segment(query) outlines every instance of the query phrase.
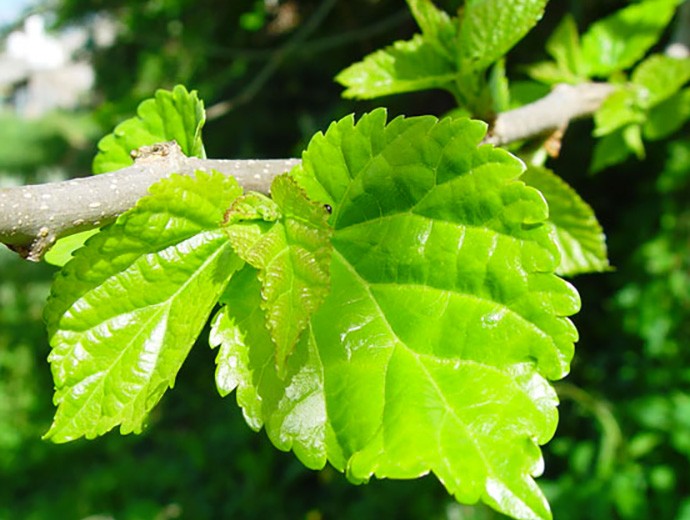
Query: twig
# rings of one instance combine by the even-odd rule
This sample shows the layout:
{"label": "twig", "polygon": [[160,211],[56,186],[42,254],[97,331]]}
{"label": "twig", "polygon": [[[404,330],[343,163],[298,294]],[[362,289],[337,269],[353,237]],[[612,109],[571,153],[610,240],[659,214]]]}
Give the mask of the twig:
{"label": "twig", "polygon": [[207,171],[216,170],[228,175],[233,175],[245,189],[266,192],[271,180],[277,175],[288,171],[300,161],[294,159],[280,160],[206,160],[186,157],[175,142],[156,145],[137,158],[134,165],[111,173],[65,181],[0,189],[0,241],[29,260],[38,261],[58,238],[81,231],[101,226],[113,221],[117,216],[135,205],[137,200],[145,196],[151,184],[174,173],[191,174],[198,170]]}
{"label": "twig", "polygon": [[[272,179],[299,163],[299,159],[263,160],[205,160],[185,157],[175,144],[165,143],[139,157],[134,165],[111,173],[61,182],[0,189],[0,241],[30,260],[38,261],[57,238],[112,222],[117,216],[135,205],[137,200],[146,195],[151,184],[173,173],[192,174],[197,170],[215,170],[228,175],[233,175],[245,189],[267,193]],[[572,119],[592,114],[612,91],[612,86],[600,83],[590,83],[579,85],[559,85],[548,95],[533,103],[499,115],[485,142],[501,145],[539,135],[564,126]]]}
{"label": "twig", "polygon": [[566,127],[571,120],[590,115],[598,109],[606,98],[613,92],[614,87],[607,83],[584,83],[576,85],[562,84],[556,86],[549,94],[537,101],[519,108],[499,114],[496,119],[485,141],[498,146],[532,137],[547,134],[559,129]]}

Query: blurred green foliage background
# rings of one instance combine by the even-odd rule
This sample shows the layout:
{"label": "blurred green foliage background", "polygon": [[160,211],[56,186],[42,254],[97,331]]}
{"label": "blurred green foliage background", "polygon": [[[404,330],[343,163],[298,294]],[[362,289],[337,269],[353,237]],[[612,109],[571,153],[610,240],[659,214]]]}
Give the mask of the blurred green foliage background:
{"label": "blurred green foliage background", "polygon": [[[645,161],[632,160],[593,176],[588,173],[593,146],[591,121],[581,121],[568,128],[561,156],[549,164],[593,206],[607,232],[613,273],[574,278],[583,300],[583,311],[574,318],[582,335],[569,378],[557,385],[561,400],[561,420],[555,439],[544,448],[546,472],[539,482],[548,495],[557,520],[618,519],[690,520],[690,138],[687,127],[668,140],[649,146]],[[0,519],[165,519],[272,518],[276,519],[407,518],[487,519],[499,517],[488,509],[459,506],[433,478],[410,482],[379,481],[355,488],[334,470],[308,471],[291,455],[276,451],[262,433],[256,435],[245,425],[232,396],[221,400],[213,386],[214,355],[205,343],[197,345],[178,378],[178,383],[155,411],[146,434],[121,438],[115,431],[98,440],[56,446],[39,440],[52,418],[52,385],[47,360],[48,346],[40,315],[54,270],[47,265],[27,264],[5,249],[0,252]],[[86,49],[96,66],[97,86],[89,107],[77,112],[53,113],[29,122],[6,110],[0,112],[0,185],[46,181],[88,173],[97,139],[134,110],[139,101],[179,82],[198,90],[210,113],[204,139],[210,158],[297,157],[311,135],[347,113],[369,111],[376,103],[342,100],[333,76],[366,54],[397,39],[409,38],[416,28],[403,2],[391,0],[306,0],[217,2],[213,0],[57,0],[46,3],[58,26],[82,23],[100,12],[112,16],[120,29],[113,47]],[[566,11],[574,14],[580,28],[627,4],[621,0],[552,1],[542,22],[508,57],[509,77],[522,80],[521,66],[544,58],[543,43]],[[445,93],[429,92],[384,99],[391,113],[442,115],[453,108],[453,100]],[[461,0],[436,2],[453,11]]]}

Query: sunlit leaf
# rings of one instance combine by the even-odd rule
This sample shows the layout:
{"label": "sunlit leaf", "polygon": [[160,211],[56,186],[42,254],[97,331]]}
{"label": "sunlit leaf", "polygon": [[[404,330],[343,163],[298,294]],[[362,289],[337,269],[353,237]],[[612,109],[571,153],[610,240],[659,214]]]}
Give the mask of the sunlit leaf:
{"label": "sunlit leaf", "polygon": [[459,37],[457,41],[459,55],[463,64],[474,70],[483,70],[507,53],[541,18],[548,0],[515,0],[508,2],[504,0],[473,0],[466,2],[462,13]]}
{"label": "sunlit leaf", "polygon": [[65,442],[82,436],[93,438],[119,425],[122,433],[140,432],[150,411],[174,382],[177,373],[232,273],[242,265],[220,227],[225,208],[242,192],[235,181],[218,173],[210,175],[198,171],[196,177],[175,176],[151,186],[151,195],[140,200],[135,208],[124,214],[112,225],[94,236],[63,269],[56,278],[45,313],[52,350],[49,357],[56,387],[55,402],[58,406],[54,422],[46,437],[56,442]]}
{"label": "sunlit leaf", "polygon": [[[330,242],[331,230],[327,222],[328,213],[323,205],[309,201],[301,190],[290,177],[283,175],[275,178],[271,186],[272,200],[259,198],[250,199],[240,198],[236,200],[242,205],[252,204],[256,212],[253,217],[247,207],[241,207],[242,221],[235,222],[225,229],[235,250],[241,258],[259,270],[259,278],[262,285],[263,307],[268,317],[267,324],[276,347],[275,361],[278,373],[284,374],[286,362],[313,313],[324,300],[329,290],[329,269],[332,248]],[[234,204],[227,215],[232,220],[237,219],[237,209]]]}
{"label": "sunlit leaf", "polygon": [[130,153],[142,146],[175,140],[186,156],[206,157],[201,139],[201,130],[205,121],[203,102],[198,97],[196,91],[189,92],[182,86],[177,85],[172,91],[158,90],[154,98],[146,100],[139,105],[136,116],[119,124],[114,131],[103,138],[98,145],[99,151],[94,160],[93,172],[97,174],[113,171],[129,166],[134,162]]}
{"label": "sunlit leaf", "polygon": [[226,305],[216,319],[212,344],[220,346],[216,383],[223,394],[237,388],[237,398],[249,423],[257,429],[264,425],[271,440],[281,449],[292,449],[309,467],[321,467],[327,460],[354,481],[365,481],[371,477],[414,478],[431,470],[461,502],[483,501],[502,512],[522,518],[549,518],[548,505],[532,478],[543,470],[539,446],[549,440],[556,428],[556,395],[546,379],[559,379],[567,373],[577,332],[566,317],[579,309],[579,298],[572,287],[553,273],[559,263],[558,249],[547,223],[548,208],[541,194],[518,180],[524,166],[507,152],[479,144],[486,131],[484,124],[463,119],[398,118],[387,124],[385,112],[379,109],[356,122],[350,117],[332,125],[325,135],[316,135],[293,175],[311,198],[331,206],[334,229],[330,292],[287,361],[285,379],[279,378],[272,360],[273,348],[260,300],[247,298],[258,286],[251,275],[236,275],[222,299]]}
{"label": "sunlit leaf", "polygon": [[346,88],[342,96],[349,98],[369,99],[392,94],[438,88],[450,88],[456,76],[455,64],[419,35],[415,35],[410,41],[399,41],[388,47],[366,56],[363,61],[351,65],[336,76],[335,80]]}
{"label": "sunlit leaf", "polygon": [[557,270],[559,274],[569,276],[582,273],[605,271],[609,269],[605,237],[591,207],[567,184],[547,168],[531,167],[520,177],[526,184],[537,189],[544,195],[549,207],[549,221],[554,224],[555,240],[560,252],[561,262]]}
{"label": "sunlit leaf", "polygon": [[629,68],[642,58],[648,49],[658,41],[659,37],[672,18],[679,0],[647,0],[632,4],[593,24],[582,37],[582,56],[586,74],[591,77],[606,77],[615,72]]}

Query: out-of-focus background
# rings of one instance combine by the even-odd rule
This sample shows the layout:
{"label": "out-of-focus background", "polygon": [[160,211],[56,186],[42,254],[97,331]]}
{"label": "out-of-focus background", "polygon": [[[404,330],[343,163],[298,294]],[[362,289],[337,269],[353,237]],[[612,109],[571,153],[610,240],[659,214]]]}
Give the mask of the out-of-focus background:
{"label": "out-of-focus background", "polygon": [[[209,112],[204,141],[210,158],[297,157],[311,135],[339,117],[385,104],[392,114],[443,114],[453,107],[450,96],[437,92],[392,97],[372,102],[343,101],[333,75],[384,44],[409,37],[417,29],[401,0],[0,0],[0,186],[49,181],[88,174],[97,140],[156,90],[180,83],[198,90]],[[115,431],[97,440],[55,445],[39,440],[52,420],[52,385],[46,357],[49,351],[41,316],[54,268],[23,262],[4,248],[0,253],[0,520],[21,519],[311,519],[491,519],[499,516],[486,508],[459,506],[432,477],[411,482],[380,481],[353,487],[335,470],[306,471],[292,455],[276,451],[263,434],[249,431],[231,395],[222,400],[213,388],[214,354],[203,342],[195,346],[176,383],[154,412],[144,435],[122,437]],[[557,520],[616,519],[690,520],[690,141],[687,129],[648,149],[645,161],[632,160],[593,176],[588,173],[592,153],[591,122],[583,120],[568,128],[561,157],[550,164],[592,204],[607,232],[614,273],[575,277],[584,307],[575,320],[582,335],[569,378],[558,386],[562,417],[555,439],[545,447],[546,473],[539,481],[549,497]],[[544,40],[567,11],[573,14],[581,28],[627,4],[621,0],[553,0],[542,22],[509,56],[510,77],[521,80],[520,66],[544,58]],[[452,11],[461,0],[437,1]]]}

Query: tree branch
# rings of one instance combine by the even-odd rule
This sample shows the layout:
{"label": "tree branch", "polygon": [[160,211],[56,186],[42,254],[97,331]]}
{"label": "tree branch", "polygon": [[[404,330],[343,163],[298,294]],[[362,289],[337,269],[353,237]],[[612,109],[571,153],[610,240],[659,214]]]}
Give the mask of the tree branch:
{"label": "tree branch", "polygon": [[566,127],[571,120],[587,116],[595,112],[613,91],[614,87],[607,83],[584,83],[576,85],[559,84],[547,95],[539,100],[516,109],[499,114],[496,119],[485,141],[498,146],[525,139],[547,134]]}
{"label": "tree branch", "polygon": [[[135,205],[153,183],[174,173],[189,175],[198,170],[207,171],[213,169],[227,175],[233,175],[245,189],[267,193],[272,179],[299,163],[299,159],[259,160],[211,160],[186,157],[174,142],[140,148],[134,165],[111,173],[60,182],[0,189],[0,241],[29,260],[38,261],[58,238],[110,223],[119,215]],[[542,99],[514,110],[499,114],[484,142],[500,145],[541,135],[566,126],[571,119],[591,115],[613,90],[613,86],[603,83],[588,83],[579,85],[560,85]]]}
{"label": "tree branch", "polygon": [[31,261],[39,261],[43,255],[58,238],[110,223],[119,215],[136,204],[138,200],[147,194],[148,189],[153,183],[174,173],[189,175],[198,170],[207,171],[216,170],[228,175],[233,175],[246,190],[267,192],[271,181],[276,176],[289,170],[300,161],[296,159],[278,160],[205,160],[185,156],[176,143],[172,142],[141,148],[134,165],[110,173],[65,181],[0,189],[0,241]]}

